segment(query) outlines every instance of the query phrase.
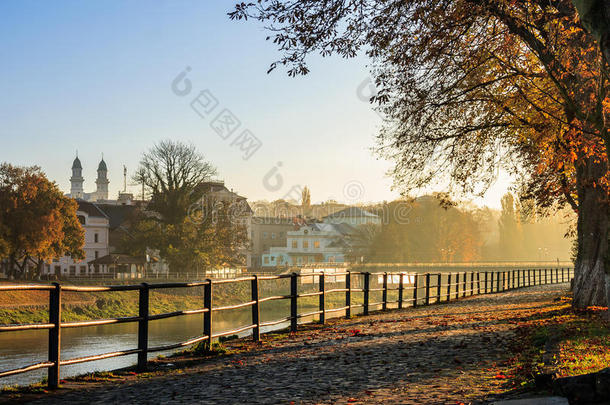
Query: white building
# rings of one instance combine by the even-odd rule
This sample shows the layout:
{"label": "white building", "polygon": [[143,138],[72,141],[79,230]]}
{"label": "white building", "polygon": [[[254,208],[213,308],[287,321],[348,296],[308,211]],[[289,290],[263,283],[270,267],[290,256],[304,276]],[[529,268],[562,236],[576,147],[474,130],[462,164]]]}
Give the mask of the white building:
{"label": "white building", "polygon": [[338,224],[315,223],[303,226],[299,230],[287,232],[287,246],[283,247],[270,247],[269,252],[262,255],[262,267],[271,267],[289,265],[304,265],[312,263],[341,263],[346,261],[346,254],[349,247],[349,240],[353,237],[357,237],[359,230],[348,224]]}
{"label": "white building", "polygon": [[95,204],[82,200],[78,200],[77,216],[85,232],[85,242],[83,248],[85,255],[85,259],[76,261],[68,256],[64,256],[49,263],[43,268],[43,274],[48,274],[66,277],[67,276],[80,276],[88,274],[96,274],[109,272],[107,266],[88,266],[89,262],[98,258],[108,255],[110,252],[109,240],[110,236],[110,220],[106,214]]}
{"label": "white building", "polygon": [[295,231],[287,232],[287,245],[283,247],[270,247],[268,252],[262,254],[262,267],[269,267],[293,265],[305,265],[313,263],[343,263],[348,261],[347,255],[366,243],[363,239],[359,227],[370,224],[377,225],[381,224],[381,219],[376,215],[357,207],[349,207],[323,218],[324,223],[315,223],[306,225]]}

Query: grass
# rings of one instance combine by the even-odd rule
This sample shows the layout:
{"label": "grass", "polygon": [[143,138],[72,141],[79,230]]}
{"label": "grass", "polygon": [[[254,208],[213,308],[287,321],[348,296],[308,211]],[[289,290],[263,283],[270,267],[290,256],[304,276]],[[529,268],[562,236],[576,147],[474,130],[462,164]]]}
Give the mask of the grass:
{"label": "grass", "polygon": [[[610,324],[603,316],[607,308],[592,307],[582,310],[573,310],[570,297],[563,297],[550,312],[541,313],[539,317],[521,321],[517,330],[519,336],[515,341],[515,345],[512,349],[514,354],[508,363],[508,369],[505,373],[507,380],[506,388],[534,388],[537,382],[548,382],[551,377],[565,377],[592,373],[610,367]],[[549,373],[553,375],[544,378]]]}
{"label": "grass", "polygon": [[[130,292],[63,292],[62,297],[62,321],[66,322],[132,316],[138,314],[138,291]],[[2,291],[0,295],[0,324],[6,325],[13,324],[44,323],[48,321],[48,291]],[[177,289],[152,290],[150,294],[150,314],[157,314],[183,310],[203,308],[202,287]],[[229,305],[250,300],[250,284],[242,283],[218,285],[214,290],[214,305]],[[270,282],[260,287],[260,297],[289,294],[286,283],[276,283]],[[319,297],[307,297],[299,299],[299,312],[308,312],[317,308]],[[327,294],[326,299],[327,308],[343,306],[345,299],[343,293]],[[289,300],[274,301],[274,305],[285,308],[286,315],[289,311]],[[304,286],[299,288],[301,293],[313,291],[318,286]],[[352,301],[356,305],[362,298],[353,294]],[[261,305],[261,316],[265,313],[268,304]]]}

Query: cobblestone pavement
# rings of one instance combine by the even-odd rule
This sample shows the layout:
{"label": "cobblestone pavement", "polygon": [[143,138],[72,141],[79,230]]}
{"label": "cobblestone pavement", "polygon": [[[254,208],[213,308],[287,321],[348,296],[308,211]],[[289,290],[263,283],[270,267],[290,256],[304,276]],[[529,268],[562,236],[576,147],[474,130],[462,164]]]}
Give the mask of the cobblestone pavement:
{"label": "cobblestone pavement", "polygon": [[467,298],[448,304],[389,311],[347,320],[331,320],[326,327],[313,327],[285,338],[269,342],[250,352],[218,358],[192,367],[145,379],[73,388],[39,399],[34,403],[68,403],[109,404],[142,403],[158,404],[173,403],[228,404],[443,404],[482,403],[493,398],[502,382],[494,378],[497,368],[507,357],[507,344],[513,342],[518,322],[538,313],[551,310],[554,299],[567,292],[567,284],[527,288],[511,292]]}

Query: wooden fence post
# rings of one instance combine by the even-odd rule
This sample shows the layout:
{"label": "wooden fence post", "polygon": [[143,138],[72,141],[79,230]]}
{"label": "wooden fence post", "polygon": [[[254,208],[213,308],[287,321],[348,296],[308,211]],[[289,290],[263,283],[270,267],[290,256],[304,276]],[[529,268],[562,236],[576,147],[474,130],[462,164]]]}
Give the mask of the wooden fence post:
{"label": "wooden fence post", "polygon": [[458,299],[459,299],[460,295],[460,273],[458,272],[456,272],[456,279],[455,283],[456,287],[456,292],[455,298]]}
{"label": "wooden fence post", "polygon": [[417,273],[416,272],[414,281],[413,300],[413,307],[416,307],[418,304],[418,292],[419,284],[418,286],[419,280],[419,273]]}
{"label": "wooden fence post", "polygon": [[147,366],[148,344],[149,301],[149,287],[147,283],[141,283],[139,291],[139,316],[140,320],[138,322],[138,348],[139,350],[137,358],[137,371],[142,372],[146,370]]}
{"label": "wooden fence post", "polygon": [[290,331],[294,333],[297,332],[298,318],[297,319],[298,303],[298,276],[296,272],[292,272],[290,280],[291,296],[291,305],[290,309],[291,323]]}
{"label": "wooden fence post", "polygon": [[462,296],[465,297],[466,297],[467,293],[467,272],[464,272],[463,279],[463,291]]}
{"label": "wooden fence post", "polygon": [[442,279],[442,275],[440,272],[437,276],[437,295],[436,302],[439,303],[441,302],[441,297]]}
{"label": "wooden fence post", "polygon": [[369,312],[369,300],[370,278],[370,272],[365,272],[364,275],[364,284],[363,293],[364,297],[362,298],[364,299],[363,306],[364,304],[363,310],[363,314],[368,316]]}
{"label": "wooden fence post", "polygon": [[253,340],[256,342],[260,341],[260,306],[258,286],[258,276],[254,275],[251,281],[251,301],[255,301],[251,308],[252,319],[252,325],[255,325],[253,331]]}
{"label": "wooden fence post", "polygon": [[481,284],[480,275],[480,271],[477,271],[477,295],[480,295],[481,293]]}
{"label": "wooden fence post", "polygon": [[319,296],[319,311],[321,311],[320,316],[319,323],[324,324],[326,319],[325,300],[325,275],[326,274],[322,273],[319,276],[319,290],[321,293]]}
{"label": "wooden fence post", "polygon": [[484,293],[487,294],[488,292],[488,271],[485,271],[484,283],[485,283]]}
{"label": "wooden fence post", "polygon": [[565,268],[563,268],[561,269],[562,279],[562,283],[565,282]]}
{"label": "wooden fence post", "polygon": [[496,272],[496,292],[500,292],[500,284],[501,272]]}
{"label": "wooden fence post", "polygon": [[403,308],[403,301],[404,281],[404,275],[401,271],[399,281],[398,300],[398,308],[401,309]]}
{"label": "wooden fence post", "polygon": [[471,296],[474,295],[474,272],[471,272],[471,274],[470,293]]}
{"label": "wooden fence post", "polygon": [[446,296],[447,294],[447,301],[450,301],[451,299],[451,288],[452,278],[452,274],[451,271],[448,275],[447,291]]}
{"label": "wooden fence post", "polygon": [[351,272],[347,270],[346,279],[346,285],[345,287],[347,291],[346,292],[346,300],[345,304],[346,308],[346,314],[345,316],[348,320],[351,316]]}
{"label": "wooden fence post", "polygon": [[383,282],[382,301],[382,310],[387,310],[387,298],[388,286],[388,282],[387,277],[388,279],[388,273],[384,271],[383,278]]}
{"label": "wooden fence post", "polygon": [[53,283],[54,289],[50,290],[49,303],[49,323],[56,325],[51,329],[49,329],[48,354],[48,361],[54,363],[48,370],[48,389],[55,389],[59,386],[60,378],[60,361],[61,339],[61,285],[58,283]]}
{"label": "wooden fence post", "polygon": [[204,312],[204,332],[203,330],[204,335],[208,337],[205,346],[207,350],[211,350],[212,344],[212,307],[213,303],[212,298],[213,291],[211,279],[206,279],[206,283],[204,286],[204,309],[206,309],[206,312]]}
{"label": "wooden fence post", "polygon": [[557,267],[555,270],[555,283],[559,283],[559,270]]}
{"label": "wooden fence post", "polygon": [[430,273],[426,273],[426,279],[425,277],[426,282],[425,293],[425,305],[429,305],[430,301]]}

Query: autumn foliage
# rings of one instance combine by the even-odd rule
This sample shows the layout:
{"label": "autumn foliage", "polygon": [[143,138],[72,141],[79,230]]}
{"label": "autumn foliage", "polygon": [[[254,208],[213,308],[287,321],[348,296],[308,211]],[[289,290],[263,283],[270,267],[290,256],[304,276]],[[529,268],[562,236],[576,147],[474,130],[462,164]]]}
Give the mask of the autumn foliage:
{"label": "autumn foliage", "polygon": [[55,183],[49,181],[38,167],[17,167],[5,163],[0,166],[0,258],[8,260],[9,275],[16,277],[25,276],[28,266],[34,264],[38,272],[43,264],[52,259],[67,255],[75,259],[83,259],[84,232],[76,216],[77,204],[74,200],[64,196]]}

